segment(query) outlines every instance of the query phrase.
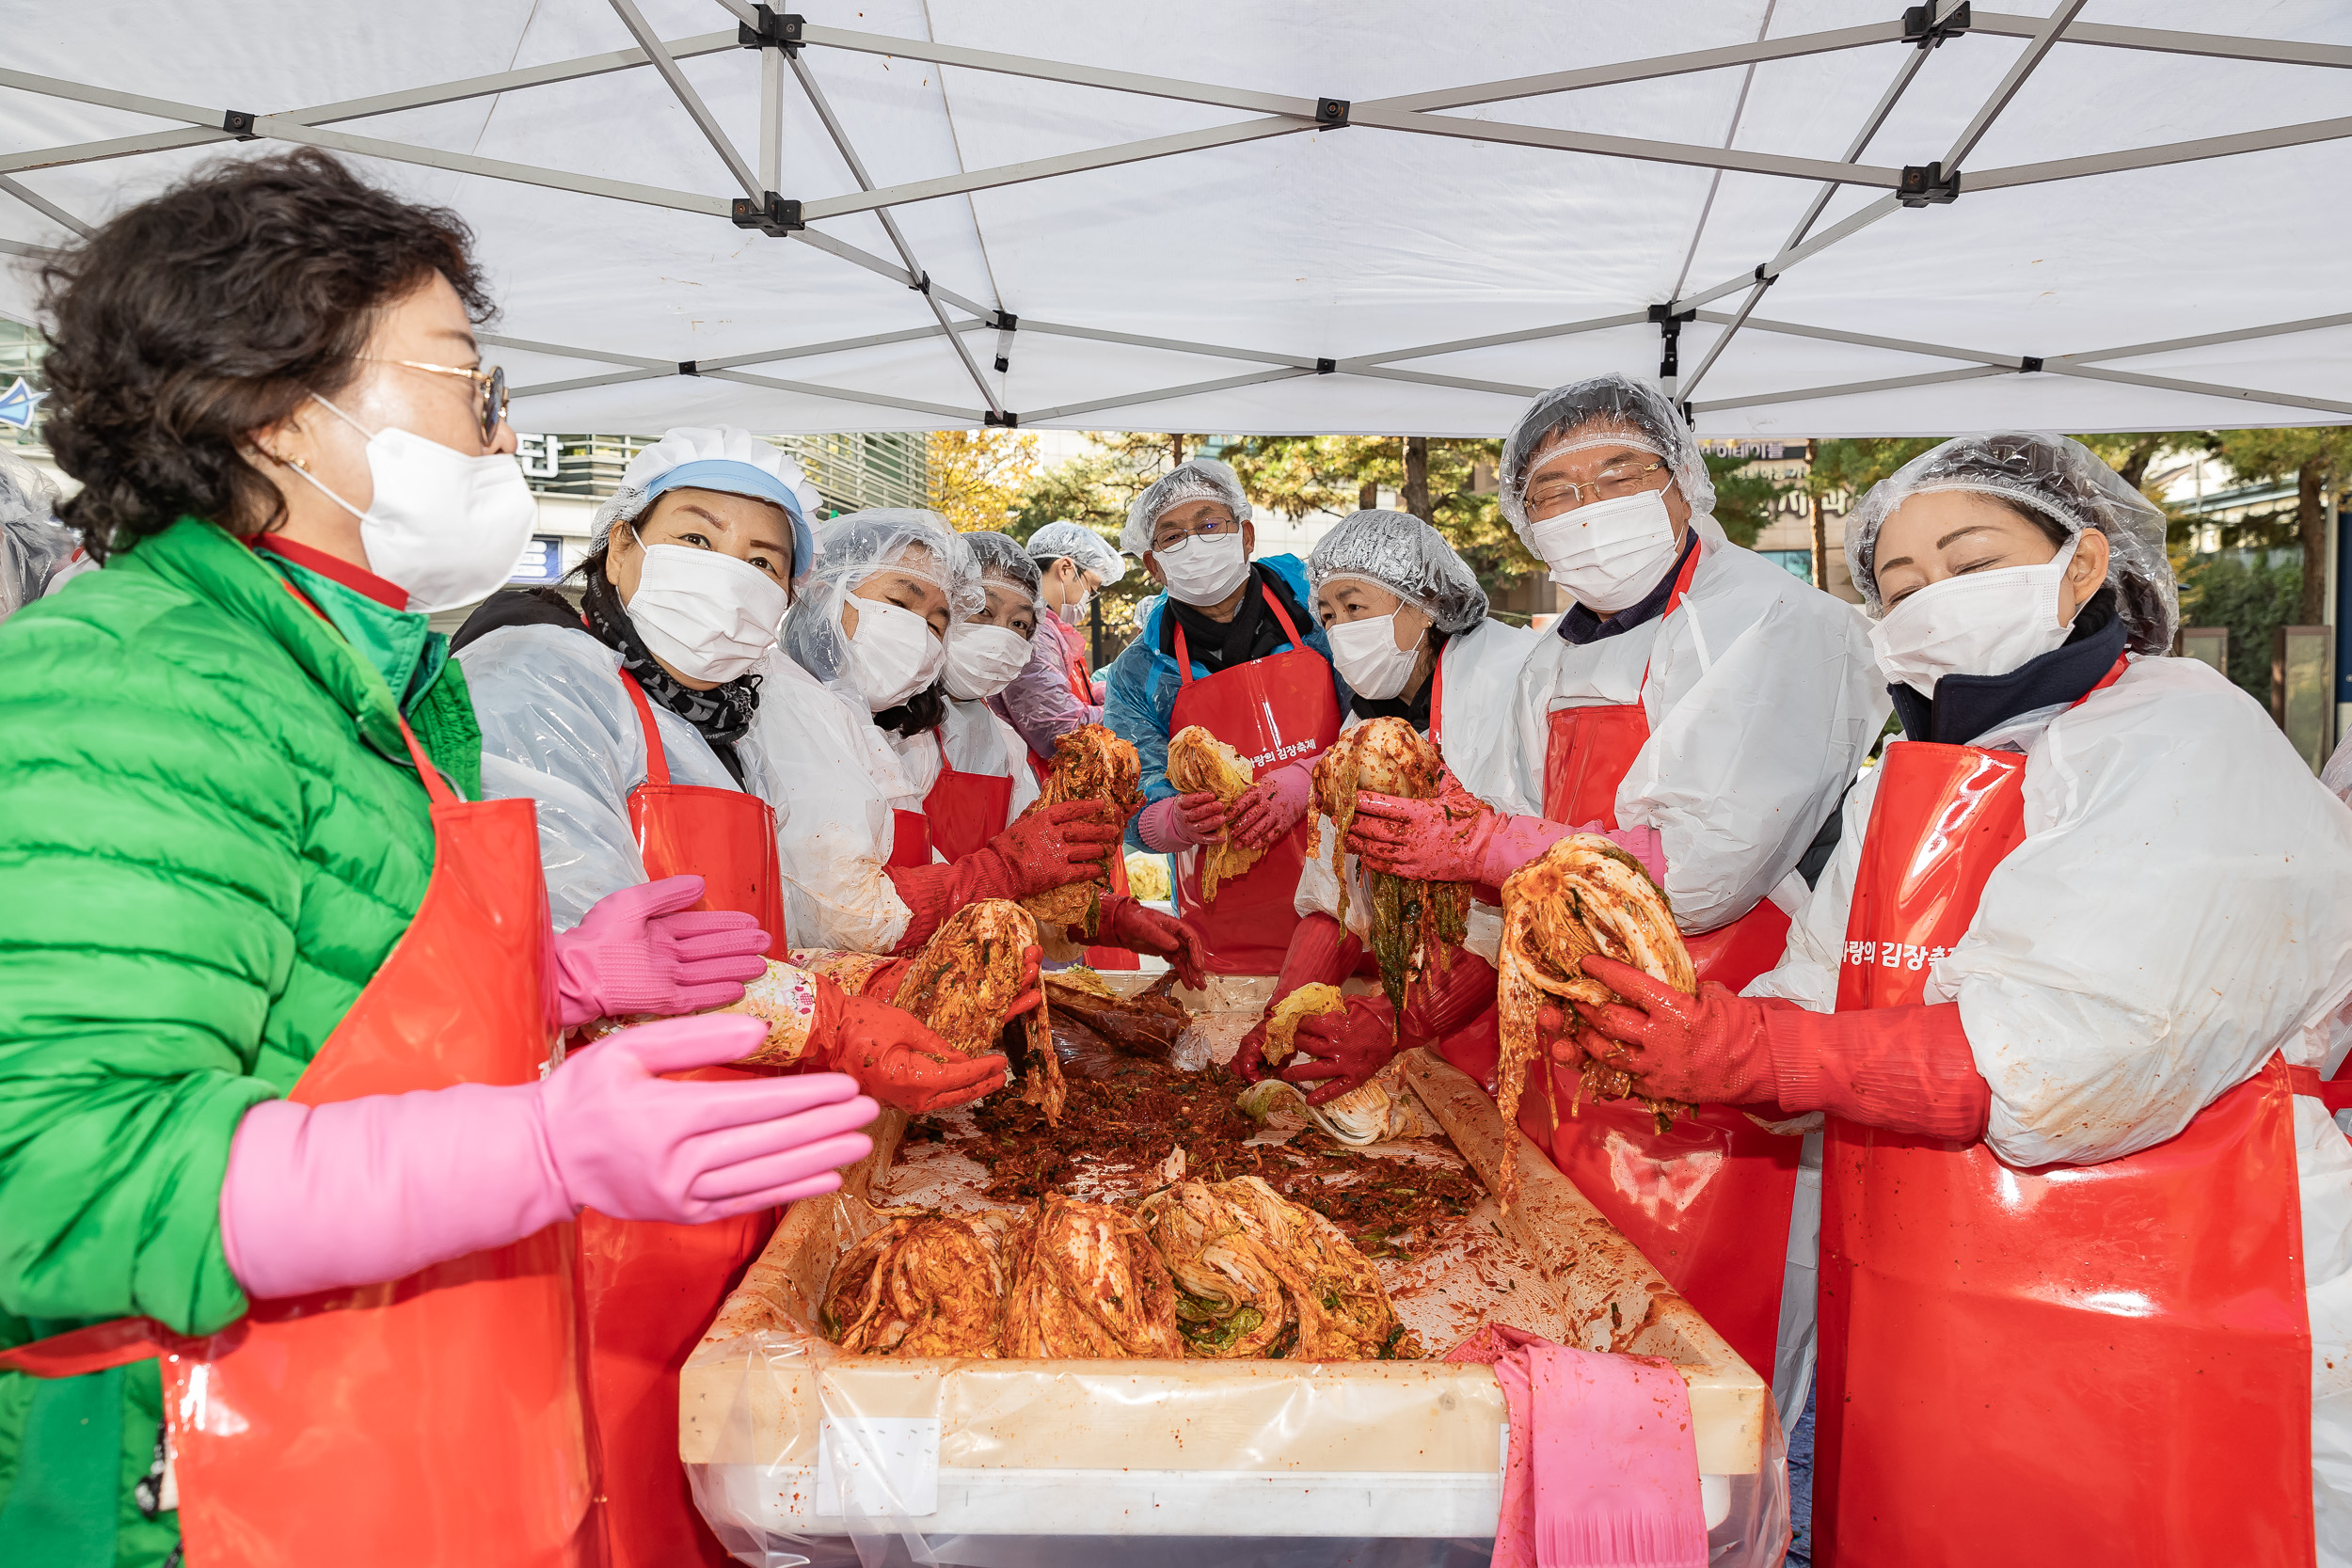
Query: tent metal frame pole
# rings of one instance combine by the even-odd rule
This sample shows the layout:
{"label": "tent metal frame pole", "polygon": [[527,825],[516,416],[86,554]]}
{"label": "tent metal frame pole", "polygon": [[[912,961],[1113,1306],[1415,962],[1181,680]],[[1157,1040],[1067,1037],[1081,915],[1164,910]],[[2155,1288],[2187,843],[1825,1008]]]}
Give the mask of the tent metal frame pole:
{"label": "tent metal frame pole", "polygon": [[761,55],[760,107],[761,120],[758,176],[762,191],[780,189],[784,183],[783,111],[783,88],[787,65],[781,50],[762,48]]}
{"label": "tent metal frame pole", "polygon": [[631,183],[437,150],[278,120],[273,117],[262,117],[255,121],[256,137],[295,142],[359,155],[580,194],[726,218],[732,212],[732,198]]}
{"label": "tent metal frame pole", "polygon": [[0,253],[36,261],[44,261],[61,253],[55,249],[0,236]]}
{"label": "tent metal frame pole", "polygon": [[1618,136],[1461,117],[1384,109],[1375,105],[1357,104],[1349,109],[1350,125],[1698,167],[1895,189],[1903,181],[1901,168],[1843,164],[1828,160]]}
{"label": "tent metal frame pole", "polygon": [[1398,111],[1430,111],[1465,107],[1761,62],[1829,53],[1903,40],[1903,27],[1899,20],[1742,44],[1373,100],[1356,106]]}
{"label": "tent metal frame pole", "polygon": [[2054,373],[2226,399],[2253,402],[2352,416],[2352,402],[2293,394],[2094,367],[2077,362],[2045,363],[2044,369]]}
{"label": "tent metal frame pole", "polygon": [[983,421],[983,411],[977,408],[957,407],[835,386],[793,381],[736,370],[717,370],[707,372],[710,378],[822,398],[830,398],[931,415],[962,425],[977,424]]}
{"label": "tent metal frame pole", "polygon": [[2081,365],[2112,358],[2137,356],[2248,341],[2261,338],[2352,325],[2352,311],[2189,337],[2051,357],[2045,360],[2045,370],[2063,365]]}
{"label": "tent metal frame pole", "polygon": [[859,194],[803,201],[803,219],[813,221],[1134,163],[1216,147],[1313,130],[1313,124],[1286,118],[1274,118],[1176,134],[1088,150],[866,190]]}
{"label": "tent metal frame pole", "polygon": [[[1845,329],[1751,317],[1747,325],[1757,330],[1922,356],[1966,360],[2014,370],[2022,368],[2024,356],[1856,332]],[[1722,324],[1731,319],[1719,312],[1702,311],[1697,319]]]}
{"label": "tent metal frame pole", "polygon": [[226,131],[189,127],[0,155],[0,172],[15,172],[72,166],[183,148],[234,140]]}
{"label": "tent metal frame pole", "polygon": [[1995,366],[1975,366],[1960,369],[1732,398],[1691,404],[1693,415],[1771,404],[1806,402],[1836,397],[2012,373],[2015,372]]}
{"label": "tent metal frame pole", "polygon": [[1025,423],[1073,417],[1116,407],[1132,406],[1316,373],[1311,370],[1283,367],[1226,378],[1077,403],[1025,413],[1022,417]]}
{"label": "tent metal frame pole", "polygon": [[1546,388],[1424,372],[1376,366],[1359,366],[1342,372],[1357,376],[1454,388],[1518,398],[1534,398]]}
{"label": "tent metal frame pole", "polygon": [[1384,367],[1403,359],[1432,356],[1520,343],[1648,323],[1646,309],[1626,313],[1427,344],[1339,359],[1334,363],[1337,372],[1355,374],[1369,367]]}
{"label": "tent metal frame pole", "polygon": [[13,179],[0,174],[0,192],[5,192],[75,234],[86,237],[94,232],[92,226]]}
{"label": "tent metal frame pole", "polygon": [[[945,303],[934,295],[930,273],[923,269],[892,214],[885,211],[877,215],[910,274],[920,281],[915,285],[973,383],[979,391],[990,414],[999,422],[1010,421],[997,392],[948,317]],[[863,189],[872,190],[871,177],[806,62],[794,53],[787,62],[848,168]]]}
{"label": "tent metal frame pole", "polygon": [[1961,169],[1964,161],[2058,42],[2088,0],[2060,0],[2005,73],[2002,80],[1953,143],[1942,162],[1942,168],[1948,175]]}
{"label": "tent metal frame pole", "polygon": [[[2289,40],[2167,30],[2079,22],[2068,29],[2067,43],[2252,61],[2352,69],[2352,47]],[[2042,18],[1974,10],[1968,31],[1994,36],[2033,37],[2041,25]]]}
{"label": "tent metal frame pole", "polygon": [[2352,137],[2352,116],[2154,146],[1968,173],[1965,188],[1972,193],[2182,164]]}
{"label": "tent metal frame pole", "polygon": [[1210,357],[1252,361],[1313,370],[1318,365],[1317,357],[1168,339],[1033,319],[1025,315],[1020,318],[1019,331],[1123,344]]}
{"label": "tent metal frame pole", "polygon": [[[1906,50],[1904,61],[1848,148],[1841,161],[1853,162],[1861,156],[1918,73],[1931,51],[1923,49]],[[1735,317],[1709,349],[1695,372],[1681,384],[1680,400],[1688,402],[1761,299],[1775,274],[1757,277]],[[1779,248],[1784,254],[1802,244],[1839,187],[1824,182]]]}
{"label": "tent metal frame pole", "polygon": [[734,146],[733,142],[632,0],[608,0],[611,7],[748,197],[756,203],[763,198],[764,186],[756,171]]}
{"label": "tent metal frame pole", "polygon": [[816,25],[803,25],[803,43],[890,57],[909,58],[1006,75],[1056,82],[1314,121],[1318,111],[1317,100],[1066,63],[915,40]]}

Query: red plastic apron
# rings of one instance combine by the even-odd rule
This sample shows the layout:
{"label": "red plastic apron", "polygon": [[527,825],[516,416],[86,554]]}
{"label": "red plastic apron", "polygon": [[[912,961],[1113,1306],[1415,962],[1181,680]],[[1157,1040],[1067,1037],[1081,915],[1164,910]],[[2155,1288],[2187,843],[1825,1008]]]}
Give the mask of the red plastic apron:
{"label": "red plastic apron", "polygon": [[[594,1560],[585,1525],[592,1494],[574,1342],[573,1226],[564,1223],[510,1245],[436,1265],[391,1283],[251,1304],[247,1316],[208,1338],[183,1338],[144,1319],[94,1325],[1,1354],[0,1364],[41,1375],[71,1375],[162,1354],[166,1407],[188,1561],[249,1568],[569,1565]],[[404,736],[432,800],[436,863],[412,923],[299,1078],[289,1098],[307,1104],[470,1084],[534,1082],[555,1046],[553,953],[533,802],[521,799],[463,803],[449,791],[404,725]]]}
{"label": "red plastic apron", "polygon": [[960,771],[949,766],[941,732],[932,731],[940,754],[940,771],[932,787],[926,796],[922,815],[927,821],[929,842],[952,863],[982,847],[1008,826],[1013,784],[1011,776]]}
{"label": "red plastic apron", "polygon": [[[1801,1140],[1770,1133],[1732,1106],[1703,1106],[1660,1133],[1651,1114],[1635,1101],[1578,1102],[1578,1076],[1553,1066],[1543,1075],[1551,1098],[1530,1091],[1521,1099],[1520,1124],[1529,1135],[1758,1373],[1770,1379],[1774,1363],[1788,1228],[1796,1192]],[[1631,704],[1586,705],[1550,714],[1542,812],[1551,821],[1615,828],[1618,787],[1651,733],[1639,697]],[[1789,918],[1768,899],[1730,925],[1686,939],[1698,975],[1738,990],[1778,963]],[[1678,575],[1661,620],[1673,615],[1689,589],[1702,552],[1694,550]]]}
{"label": "red plastic apron", "polygon": [[[782,1210],[771,1209],[699,1226],[620,1221],[589,1209],[580,1213],[580,1334],[588,1369],[591,1430],[602,1480],[599,1514],[605,1562],[614,1568],[697,1562],[722,1568],[731,1560],[694,1509],[677,1449],[678,1373],[686,1358],[781,1218]],[[647,753],[647,779],[628,796],[628,808],[649,880],[689,873],[706,878],[706,896],[696,907],[754,914],[772,936],[770,957],[787,952],[773,811],[748,791],[674,784],[649,703],[625,671],[620,676],[638,712]],[[704,1081],[740,1080],[755,1074],[712,1067],[680,1076]]]}
{"label": "red plastic apron", "polygon": [[[1168,721],[1170,736],[1198,723],[1262,771],[1271,765],[1312,760],[1338,736],[1341,716],[1329,663],[1306,645],[1277,596],[1262,584],[1260,591],[1293,646],[1195,680],[1184,628],[1175,626],[1175,652],[1181,685]],[[1205,904],[1200,896],[1200,853],[1191,851],[1176,882],[1180,913],[1208,945],[1208,970],[1221,974],[1278,974],[1298,919],[1294,907],[1297,879],[1317,841],[1311,812],[1242,877],[1220,882],[1217,897]]]}
{"label": "red plastic apron", "polygon": [[[2155,1148],[2098,1164],[2013,1169],[1983,1146],[1898,1135],[1831,1118],[1825,1145],[1814,1560],[1855,1565],[2308,1564],[2313,1560],[2309,1338],[2288,1069],[2276,1059],[2206,1107],[2180,1135]],[[1930,963],[1964,935],[1992,870],[2022,838],[2023,757],[1963,746],[1900,741],[1886,748],[1858,872],[1836,1003],[1839,1010],[1920,1002]]]}

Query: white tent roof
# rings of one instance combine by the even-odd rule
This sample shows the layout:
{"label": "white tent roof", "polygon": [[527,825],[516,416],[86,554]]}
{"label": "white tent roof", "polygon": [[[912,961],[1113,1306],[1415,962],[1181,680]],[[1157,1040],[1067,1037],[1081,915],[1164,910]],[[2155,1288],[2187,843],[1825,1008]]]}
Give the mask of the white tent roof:
{"label": "white tent roof", "polygon": [[[474,227],[504,308],[496,337],[524,429],[642,429],[721,420],[775,433],[978,425],[1494,436],[1535,389],[1608,368],[1657,375],[1674,314],[1679,392],[1711,436],[1932,434],[1999,425],[2134,429],[2317,423],[2352,417],[2350,6],[2060,0],[2049,16],[1870,0],[1206,0],[1108,7],[1098,0],[859,0],[770,25],[790,47],[743,47],[735,0],[405,0],[397,8],[230,0],[125,8],[0,0],[0,247],[24,257],[229,149],[303,141],[346,151],[407,194],[454,206]],[[806,227],[739,228],[730,206],[774,191]],[[0,273],[0,312],[34,320],[34,287],[22,262]],[[1907,207],[1899,188],[1957,170],[1957,198]],[[1966,26],[1930,49],[1914,40],[1931,12]]]}

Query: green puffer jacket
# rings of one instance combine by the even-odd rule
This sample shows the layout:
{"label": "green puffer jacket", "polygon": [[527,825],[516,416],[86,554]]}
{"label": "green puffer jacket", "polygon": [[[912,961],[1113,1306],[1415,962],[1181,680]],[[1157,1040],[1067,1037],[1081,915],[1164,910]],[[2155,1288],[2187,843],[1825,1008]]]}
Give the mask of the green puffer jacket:
{"label": "green puffer jacket", "polygon": [[[419,739],[469,798],[478,798],[480,739],[461,678],[422,620],[262,558],[211,524],[186,518],[0,626],[0,1346],[119,1316],[147,1314],[185,1334],[217,1330],[246,1309],[220,1246],[218,1198],[233,1128],[252,1103],[286,1092],[411,921],[434,860],[428,801],[405,748],[382,662],[392,666]],[[133,1494],[155,1456],[161,1393],[154,1363],[52,1382],[0,1373],[0,1562],[78,1568],[159,1563],[177,1544],[174,1514],[144,1515]],[[287,591],[295,577],[336,625]]]}

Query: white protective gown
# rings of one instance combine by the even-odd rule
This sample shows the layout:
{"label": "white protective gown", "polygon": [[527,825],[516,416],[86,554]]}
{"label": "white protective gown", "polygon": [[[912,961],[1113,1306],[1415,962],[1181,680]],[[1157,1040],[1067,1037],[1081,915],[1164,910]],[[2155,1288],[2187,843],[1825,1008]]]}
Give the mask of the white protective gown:
{"label": "white protective gown", "polygon": [[[2025,840],[1993,871],[1966,936],[1930,970],[1925,1001],[1957,1002],[1978,1069],[1992,1089],[1987,1146],[2010,1165],[2098,1162],[2149,1148],[2177,1134],[2205,1104],[2253,1074],[2274,1052],[2330,1075],[2352,1041],[2352,816],[2319,784],[2264,712],[2214,670],[2188,658],[2137,658],[2118,682],[2080,705],[2022,716],[1974,741],[2025,754]],[[2352,1565],[2352,1146],[2314,1098],[2294,1100],[2312,1364],[2314,1491],[2320,1563]],[[1873,769],[1847,800],[1843,837],[1777,968],[1747,987],[1747,995],[1786,997],[1818,1011],[1833,1010],[1855,875],[1876,786]]]}
{"label": "white protective gown", "polygon": [[[457,653],[483,736],[483,787],[487,799],[530,798],[537,803],[538,832],[552,919],[557,929],[569,929],[600,898],[648,879],[628,817],[627,797],[646,779],[646,755],[641,719],[621,680],[619,655],[581,628],[520,625],[491,630]],[[674,784],[739,789],[704,736],[682,718],[653,703],[652,709]],[[771,788],[758,747],[737,742],[747,785],[785,816],[785,804]]]}
{"label": "white protective gown", "polygon": [[[895,839],[894,811],[919,811],[940,768],[941,744],[932,733],[904,738],[878,728],[864,704],[822,684],[779,649],[762,660],[762,701],[752,736],[791,813],[778,824],[787,926],[796,947],[890,953],[905,936],[912,913],[887,877]],[[980,704],[950,703],[941,732],[949,764],[962,771],[1013,775],[1012,815],[1037,794],[1020,737]]]}
{"label": "white protective gown", "polygon": [[1693,515],[1703,549],[1689,591],[1677,610],[1619,635],[1580,646],[1548,631],[1524,661],[1511,708],[1503,810],[1540,816],[1550,712],[1593,704],[1644,703],[1651,734],[1617,791],[1616,825],[1657,830],[1668,867],[1665,886],[1679,927],[1693,933],[1726,926],[1768,896],[1793,911],[1806,892],[1795,868],[1870,750],[1892,707],[1867,645],[1867,627],[1857,610],[1727,540],[1710,515]]}
{"label": "white protective gown", "polygon": [[[1505,772],[1509,755],[1509,708],[1522,662],[1538,640],[1537,633],[1490,619],[1450,638],[1440,654],[1441,706],[1438,715],[1446,764],[1469,792],[1495,805],[1509,792]],[[1333,823],[1317,816],[1317,849],[1302,871],[1295,899],[1295,913],[1338,915],[1339,879],[1332,873]],[[1472,902],[1464,946],[1491,964],[1498,960],[1502,915],[1494,906]],[[1368,941],[1370,902],[1357,857],[1346,854],[1343,870],[1351,882],[1346,926],[1359,939]],[[1363,722],[1352,711],[1342,725],[1343,734]]]}

